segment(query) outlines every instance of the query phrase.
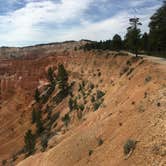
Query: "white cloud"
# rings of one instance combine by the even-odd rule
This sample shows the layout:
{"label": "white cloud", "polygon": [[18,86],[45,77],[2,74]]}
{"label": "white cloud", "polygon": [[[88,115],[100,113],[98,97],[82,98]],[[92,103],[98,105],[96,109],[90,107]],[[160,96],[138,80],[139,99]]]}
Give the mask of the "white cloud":
{"label": "white cloud", "polygon": [[[85,20],[84,15],[86,11],[90,6],[92,2],[97,2],[100,0],[63,0],[59,3],[56,3],[50,0],[45,0],[36,2],[33,0],[25,0],[28,2],[24,7],[2,16],[0,14],[0,45],[12,45],[16,46],[33,44],[38,43],[51,42],[69,40],[79,40],[83,38],[94,40],[102,40],[111,38],[116,32],[122,36],[124,35],[129,24],[128,22],[129,18],[133,16],[132,10],[126,10],[118,12],[117,14],[101,21],[96,22]],[[148,31],[148,23],[150,17],[153,13],[159,6],[157,5],[144,9],[140,9],[137,14],[143,24],[142,29],[144,31]],[[79,22],[78,24],[69,29],[66,28],[65,24],[70,22],[75,21]],[[140,4],[146,0],[144,0],[129,1],[134,3],[132,5]],[[54,28],[57,26],[61,26],[63,28]],[[106,1],[108,2],[110,0],[102,0],[103,2]]]}
{"label": "white cloud", "polygon": [[[43,28],[39,27],[41,24],[46,25],[51,23],[58,24],[63,23],[70,20],[76,19],[80,17],[84,10],[86,10],[92,1],[93,0],[83,0],[85,1],[77,0],[62,0],[61,3],[55,3],[51,1],[47,0],[39,2],[34,2],[30,0],[30,2],[26,4],[26,6],[13,12],[9,13],[6,15],[0,16],[0,35],[1,41],[4,41],[4,43],[14,43],[28,41],[33,40],[34,42],[40,38],[40,34],[41,34],[40,30]],[[5,31],[5,34],[2,32]]]}

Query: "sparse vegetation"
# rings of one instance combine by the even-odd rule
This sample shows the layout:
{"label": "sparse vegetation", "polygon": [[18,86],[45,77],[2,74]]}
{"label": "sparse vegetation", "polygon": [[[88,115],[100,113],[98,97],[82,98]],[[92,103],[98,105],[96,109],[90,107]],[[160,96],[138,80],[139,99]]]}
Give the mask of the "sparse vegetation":
{"label": "sparse vegetation", "polygon": [[99,108],[101,104],[101,102],[95,102],[93,106],[94,107],[94,111],[97,111]]}
{"label": "sparse vegetation", "polygon": [[36,110],[36,124],[37,132],[38,134],[42,133],[42,132],[44,129],[42,121],[41,112],[39,109],[37,112]]}
{"label": "sparse vegetation", "polygon": [[32,114],[32,123],[33,125],[36,121],[36,112],[34,108],[33,107]]}
{"label": "sparse vegetation", "polygon": [[47,134],[43,134],[40,138],[41,141],[42,151],[45,151],[46,147],[47,149],[48,141],[48,135]]}
{"label": "sparse vegetation", "polygon": [[98,99],[102,98],[105,94],[105,93],[99,90],[97,90],[97,94],[96,95],[97,99]]}
{"label": "sparse vegetation", "polygon": [[136,146],[136,141],[134,140],[128,139],[124,145],[123,148],[125,156],[126,155],[128,155],[132,150],[133,152]]}
{"label": "sparse vegetation", "polygon": [[62,117],[62,121],[63,121],[65,126],[67,127],[70,121],[70,117],[68,113],[67,114],[66,113],[64,117]]}
{"label": "sparse vegetation", "polygon": [[145,79],[146,84],[147,83],[151,81],[152,77],[151,76],[147,76]]}
{"label": "sparse vegetation", "polygon": [[27,151],[27,156],[32,155],[34,153],[35,149],[35,136],[33,135],[31,130],[28,130],[25,134],[24,139],[25,147],[26,153]]}
{"label": "sparse vegetation", "polygon": [[82,111],[81,110],[77,110],[77,117],[78,119],[82,119]]}
{"label": "sparse vegetation", "polygon": [[67,69],[65,69],[63,64],[60,64],[58,67],[58,72],[57,77],[59,88],[63,91],[61,92],[66,92],[64,91],[68,90],[68,74],[66,70]]}
{"label": "sparse vegetation", "polygon": [[39,102],[40,100],[40,93],[38,89],[38,87],[35,92],[35,96],[34,97],[36,102]]}
{"label": "sparse vegetation", "polygon": [[48,75],[47,73],[48,79],[49,80],[51,84],[55,84],[54,73],[54,71],[52,67],[51,66],[48,70]]}
{"label": "sparse vegetation", "polygon": [[104,142],[102,138],[99,138],[98,141],[98,146],[101,146],[103,143]]}
{"label": "sparse vegetation", "polygon": [[89,150],[88,154],[90,157],[93,153],[93,150]]}

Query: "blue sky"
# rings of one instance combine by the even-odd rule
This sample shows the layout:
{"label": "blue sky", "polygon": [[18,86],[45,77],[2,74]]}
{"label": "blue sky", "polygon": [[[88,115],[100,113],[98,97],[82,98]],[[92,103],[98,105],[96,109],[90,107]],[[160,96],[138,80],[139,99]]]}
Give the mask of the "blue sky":
{"label": "blue sky", "polygon": [[163,0],[4,0],[0,0],[0,46],[24,46],[42,43],[54,42],[58,42],[68,40],[78,40],[82,39],[99,40],[104,40],[112,38],[114,34],[118,33],[123,37],[129,24],[128,21],[130,17],[137,16],[143,24],[141,28],[143,32],[148,31],[148,27],[149,19],[154,12],[161,6]]}

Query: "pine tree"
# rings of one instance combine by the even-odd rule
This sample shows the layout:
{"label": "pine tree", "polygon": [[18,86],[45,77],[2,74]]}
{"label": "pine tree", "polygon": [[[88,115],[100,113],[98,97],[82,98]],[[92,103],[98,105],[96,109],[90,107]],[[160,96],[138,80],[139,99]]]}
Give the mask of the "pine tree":
{"label": "pine tree", "polygon": [[59,85],[59,87],[62,91],[66,91],[68,88],[68,74],[66,70],[67,69],[65,69],[63,64],[60,64],[58,67],[58,73],[57,77]]}
{"label": "pine tree", "polygon": [[69,110],[72,111],[73,109],[73,99],[71,97],[68,102]]}
{"label": "pine tree", "polygon": [[138,56],[138,52],[140,39],[141,34],[140,34],[141,32],[139,28],[137,27],[140,25],[142,25],[140,21],[139,23],[139,18],[131,18],[130,20],[129,18],[130,25],[132,26],[128,27],[127,32],[125,39],[127,43],[127,47],[131,50],[135,52],[134,53],[136,54],[136,58]]}
{"label": "pine tree", "polygon": [[43,129],[44,130],[42,121],[41,116],[41,112],[39,109],[36,113],[36,124],[37,132],[38,134],[42,133]]}
{"label": "pine tree", "polygon": [[122,41],[121,37],[117,34],[113,37],[112,42],[112,49],[118,51],[122,49]]}
{"label": "pine tree", "polygon": [[141,40],[141,49],[144,51],[148,51],[149,43],[149,37],[147,33],[145,32],[142,37]]}
{"label": "pine tree", "polygon": [[36,121],[36,112],[34,108],[32,111],[32,123],[33,125]]}
{"label": "pine tree", "polygon": [[35,97],[36,102],[39,102],[40,100],[40,94],[38,89],[36,89],[34,99]]}
{"label": "pine tree", "polygon": [[48,76],[48,80],[52,83],[50,84],[55,84],[54,76],[54,72],[53,68],[50,67],[48,70],[48,75],[47,73]]}
{"label": "pine tree", "polygon": [[25,135],[24,138],[25,148],[28,155],[34,154],[33,153],[35,150],[35,136],[33,135],[31,130],[28,130]]}
{"label": "pine tree", "polygon": [[164,1],[163,6],[159,8],[155,14],[151,17],[151,21],[149,25],[150,29],[149,39],[150,43],[150,51],[156,51],[161,52],[166,51],[166,1]]}

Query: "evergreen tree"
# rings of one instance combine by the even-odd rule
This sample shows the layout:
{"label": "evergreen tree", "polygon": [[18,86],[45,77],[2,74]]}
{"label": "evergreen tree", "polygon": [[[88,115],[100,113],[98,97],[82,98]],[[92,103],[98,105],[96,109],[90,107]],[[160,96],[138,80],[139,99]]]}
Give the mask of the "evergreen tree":
{"label": "evergreen tree", "polygon": [[48,138],[47,134],[43,134],[45,135],[42,135],[40,139],[41,139],[42,152],[43,151],[45,151],[46,147],[47,149],[48,143]]}
{"label": "evergreen tree", "polygon": [[36,121],[36,112],[34,108],[32,111],[32,123],[33,125]]}
{"label": "evergreen tree", "polygon": [[162,51],[166,51],[166,2],[165,0],[161,8],[159,8],[155,14],[151,17],[151,21],[149,25],[150,29],[149,42],[150,40],[150,51],[156,51],[160,52]]}
{"label": "evergreen tree", "polygon": [[52,84],[56,83],[55,82],[54,77],[54,72],[53,68],[50,67],[48,70],[48,74],[46,75],[48,75],[48,79],[51,83]]}
{"label": "evergreen tree", "polygon": [[72,98],[70,98],[68,102],[69,110],[72,111],[73,109],[73,105],[74,103]]}
{"label": "evergreen tree", "polygon": [[25,135],[24,138],[25,148],[28,155],[34,154],[33,153],[35,149],[35,136],[33,135],[31,130],[28,130]]}
{"label": "evergreen tree", "polygon": [[128,27],[127,32],[125,39],[126,40],[127,48],[128,48],[133,51],[134,51],[135,55],[136,53],[136,58],[138,55],[139,43],[141,34],[140,34],[141,32],[139,28],[138,27],[139,25],[143,25],[139,22],[139,18],[131,18],[130,20],[129,18],[130,25],[132,26]]}
{"label": "evergreen tree", "polygon": [[39,110],[37,111],[36,112],[36,123],[37,133],[39,134],[44,130],[42,121],[41,116],[41,111]]}
{"label": "evergreen tree", "polygon": [[39,102],[40,100],[40,94],[38,89],[36,89],[34,99],[35,97],[36,102]]}
{"label": "evergreen tree", "polygon": [[118,51],[122,49],[122,41],[121,37],[117,34],[113,37],[112,42],[112,49]]}
{"label": "evergreen tree", "polygon": [[67,127],[70,121],[70,117],[69,114],[65,114],[65,115],[66,116],[62,117],[62,121],[63,121],[66,127]]}
{"label": "evergreen tree", "polygon": [[59,87],[62,91],[66,91],[68,88],[68,74],[66,70],[67,69],[65,69],[63,64],[60,64],[58,67],[58,73],[57,77],[59,85]]}
{"label": "evergreen tree", "polygon": [[145,32],[142,37],[141,40],[141,49],[145,51],[148,51],[149,43],[149,39],[147,38],[149,38],[147,33]]}

